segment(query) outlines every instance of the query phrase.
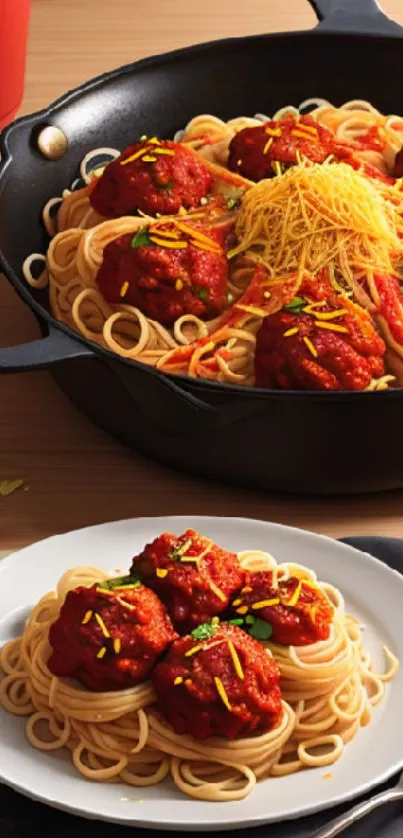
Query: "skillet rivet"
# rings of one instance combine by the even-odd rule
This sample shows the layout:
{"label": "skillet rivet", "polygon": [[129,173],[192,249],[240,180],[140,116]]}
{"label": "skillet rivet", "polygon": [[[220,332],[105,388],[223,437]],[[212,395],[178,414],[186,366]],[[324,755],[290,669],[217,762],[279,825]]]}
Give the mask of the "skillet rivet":
{"label": "skillet rivet", "polygon": [[55,126],[47,126],[42,129],[38,135],[37,142],[38,147],[43,156],[51,160],[58,160],[66,153],[68,146],[67,137],[61,129]]}

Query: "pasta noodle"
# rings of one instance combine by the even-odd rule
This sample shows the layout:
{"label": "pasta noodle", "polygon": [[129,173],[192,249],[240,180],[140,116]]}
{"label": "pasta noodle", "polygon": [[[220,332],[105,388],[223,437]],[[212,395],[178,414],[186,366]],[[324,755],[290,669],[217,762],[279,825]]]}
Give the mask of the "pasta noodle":
{"label": "pasta noodle", "polygon": [[68,591],[80,585],[88,586],[108,578],[106,573],[94,567],[77,567],[63,574],[54,592],[46,594],[33,609],[22,636],[7,643],[0,652],[0,665],[5,675],[0,682],[0,704],[10,713],[27,717],[26,734],[32,747],[46,751],[68,748],[75,768],[86,779],[103,782],[122,782],[139,788],[160,783],[170,773],[179,790],[196,799],[223,801],[240,799],[249,794],[258,780],[286,775],[304,768],[330,765],[343,754],[345,746],[362,726],[370,723],[372,708],[384,697],[385,685],[397,672],[398,662],[395,656],[387,649],[388,669],[383,675],[374,672],[370,656],[362,645],[361,628],[357,620],[345,614],[343,598],[339,591],[317,580],[313,570],[291,563],[277,564],[269,554],[258,551],[246,551],[238,555],[242,566],[251,571],[270,569],[278,580],[296,576],[319,585],[335,607],[335,617],[329,639],[304,647],[284,647],[268,642],[264,644],[269,655],[273,655],[280,668],[283,699],[281,723],[272,730],[233,740],[216,737],[201,741],[174,732],[157,711],[154,692],[150,682],[115,692],[91,692],[74,681],[53,676],[47,666],[50,649],[48,638],[49,627],[57,618]]}
{"label": "pasta noodle", "polygon": [[[97,285],[97,274],[102,264],[104,248],[120,236],[171,220],[174,217],[124,216],[108,221],[91,207],[90,195],[107,165],[121,154],[116,148],[101,148],[88,151],[80,165],[80,177],[59,197],[50,198],[43,211],[43,220],[51,240],[47,254],[31,254],[23,264],[25,280],[35,289],[49,288],[50,307],[55,316],[87,339],[124,357],[153,366],[167,373],[251,387],[256,383],[255,364],[256,338],[265,317],[277,310],[273,306],[238,309],[237,304],[248,290],[257,265],[263,265],[274,283],[287,284],[294,270],[298,270],[295,295],[306,271],[314,275],[325,266],[330,272],[334,289],[369,311],[387,345],[384,374],[373,376],[365,390],[380,391],[403,382],[403,345],[397,332],[381,311],[376,272],[400,281],[403,252],[403,200],[398,179],[394,186],[362,175],[347,165],[329,160],[318,166],[304,160],[280,176],[254,184],[232,173],[243,194],[240,199],[230,197],[231,217],[235,222],[238,242],[229,255],[228,310],[208,322],[193,314],[181,315],[171,327],[164,326],[131,304],[106,302]],[[322,99],[314,98],[303,101],[298,108],[287,104],[270,117],[278,122],[308,113],[316,123],[329,130],[337,142],[353,145],[357,158],[384,175],[391,175],[396,155],[403,147],[403,117],[383,114],[365,100],[351,100],[338,107]],[[174,138],[208,161],[213,176],[218,179],[226,172],[230,141],[245,128],[254,128],[271,119],[268,115],[240,116],[226,122],[208,113],[195,116]],[[218,223],[205,205],[188,212],[189,219]],[[398,313],[403,325],[403,305]],[[312,342],[306,343],[313,355]],[[38,277],[36,267],[43,269]]]}

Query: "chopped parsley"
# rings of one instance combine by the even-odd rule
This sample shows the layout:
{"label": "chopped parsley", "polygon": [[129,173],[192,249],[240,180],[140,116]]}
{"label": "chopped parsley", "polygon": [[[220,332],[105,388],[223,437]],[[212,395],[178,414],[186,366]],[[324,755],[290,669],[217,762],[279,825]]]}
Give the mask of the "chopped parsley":
{"label": "chopped parsley", "polygon": [[196,640],[204,640],[209,639],[213,635],[216,630],[217,626],[210,623],[202,623],[195,629],[191,632],[192,638]]}
{"label": "chopped parsley", "polygon": [[182,542],[178,542],[170,553],[169,555],[171,559],[176,560],[180,560],[181,556],[185,554],[188,549],[192,545],[192,541],[190,538]]}
{"label": "chopped parsley", "polygon": [[129,575],[129,576],[116,577],[104,580],[97,585],[97,587],[107,590],[112,591],[116,588],[123,586],[129,588],[133,588],[138,586],[142,583],[138,577],[133,577]]}
{"label": "chopped parsley", "polygon": [[266,621],[249,614],[245,618],[233,619],[229,620],[227,623],[238,626],[243,626],[245,631],[254,638],[262,641],[267,640],[272,636],[273,630],[272,625]]}
{"label": "chopped parsley", "polygon": [[248,633],[253,637],[259,640],[268,640],[272,635],[273,629],[271,624],[261,619],[253,618],[253,622],[249,628]]}
{"label": "chopped parsley", "polygon": [[229,210],[233,209],[239,205],[244,194],[246,190],[239,188],[235,188],[228,191],[227,196],[226,205]]}
{"label": "chopped parsley", "polygon": [[195,295],[203,302],[208,301],[209,297],[209,292],[207,288],[201,288],[195,291]]}
{"label": "chopped parsley", "polygon": [[153,246],[153,242],[150,240],[148,230],[145,228],[140,228],[136,234],[131,241],[131,247],[134,249],[144,246]]}
{"label": "chopped parsley", "polygon": [[300,314],[302,310],[307,304],[306,299],[296,296],[298,297],[293,298],[290,302],[283,307],[285,311],[295,314]]}

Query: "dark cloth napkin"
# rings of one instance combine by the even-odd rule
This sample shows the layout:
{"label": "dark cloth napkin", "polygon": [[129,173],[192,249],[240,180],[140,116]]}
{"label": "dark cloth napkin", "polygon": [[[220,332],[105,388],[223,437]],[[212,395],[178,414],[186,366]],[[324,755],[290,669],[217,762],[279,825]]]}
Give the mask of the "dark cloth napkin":
{"label": "dark cloth napkin", "polygon": [[[31,801],[3,785],[0,785],[0,838],[31,838],[36,834],[61,838],[69,838],[73,835],[77,838],[124,838],[127,834],[127,827],[92,820],[88,820],[52,809],[42,804]],[[358,801],[354,801],[311,816],[287,822],[237,831],[238,838],[311,838],[314,832],[333,818],[347,810]],[[403,838],[403,803],[396,802],[382,807],[345,832],[346,838]],[[403,574],[403,540],[391,538],[373,537],[344,538],[343,541],[357,548],[370,553]],[[131,827],[132,838],[150,838],[150,830]],[[380,791],[391,786],[397,782],[397,776],[376,790]],[[161,838],[167,834],[159,830]],[[376,793],[374,790],[367,798]],[[0,762],[2,757],[0,744]],[[223,834],[217,833],[217,838]]]}

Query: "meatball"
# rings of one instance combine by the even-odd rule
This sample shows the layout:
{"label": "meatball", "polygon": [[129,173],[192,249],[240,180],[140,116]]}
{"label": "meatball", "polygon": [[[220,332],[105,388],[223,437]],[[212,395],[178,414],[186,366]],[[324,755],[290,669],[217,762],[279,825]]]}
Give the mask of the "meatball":
{"label": "meatball", "polygon": [[180,144],[169,141],[159,141],[155,137],[134,144],[125,149],[121,155],[107,166],[90,196],[91,205],[100,215],[109,218],[135,214],[139,211],[152,215],[159,213],[163,215],[176,214],[181,206],[187,209],[196,207],[209,192],[212,184],[212,177],[204,162],[190,149]]}
{"label": "meatball", "polygon": [[298,163],[298,157],[304,157],[315,163],[323,163],[332,152],[334,141],[333,135],[325,128],[319,125],[309,116],[302,116],[297,123],[293,117],[278,121],[271,121],[258,126],[244,129],[235,135],[230,143],[228,164],[230,169],[237,172],[254,181],[272,177],[279,173],[278,163],[287,168]]}
{"label": "meatball", "polygon": [[[280,174],[286,169],[305,159],[321,165],[331,154],[336,162],[344,162],[371,178],[387,183],[393,183],[393,179],[387,177],[372,165],[363,160],[358,153],[363,151],[362,143],[350,144],[338,141],[328,129],[313,120],[312,116],[304,115],[295,120],[292,116],[280,121],[270,121],[259,126],[246,128],[235,135],[230,143],[228,165],[231,170],[238,173],[251,180],[258,181]],[[367,145],[371,145],[370,140]]]}
{"label": "meatball", "polygon": [[294,390],[365,390],[374,378],[381,377],[385,371],[384,363],[385,345],[377,332],[368,312],[356,304],[334,292],[329,283],[326,270],[313,279],[309,278],[304,279],[297,296],[277,312],[264,319],[257,335],[255,357],[255,382],[258,387]]}
{"label": "meatball", "polygon": [[223,736],[231,739],[276,727],[280,721],[282,712],[279,669],[275,661],[257,641],[235,626],[223,624],[211,627],[210,636],[199,642],[197,634],[203,635],[203,625],[190,636],[183,637],[173,643],[165,659],[156,666],[152,680],[161,713],[177,734],[188,734],[199,740],[214,735]]}
{"label": "meatball", "polygon": [[114,587],[111,579],[112,590],[95,584],[91,587],[78,587],[67,594],[58,619],[50,626],[49,639],[52,651],[47,665],[53,675],[75,677],[86,686],[95,691],[105,691],[123,689],[140,683],[148,678],[159,657],[176,636],[166,610],[153,591],[146,588],[138,582],[126,582]]}
{"label": "meatball", "polygon": [[138,575],[148,586],[154,590],[166,605],[175,628],[183,633],[221,613],[228,607],[230,600],[243,583],[244,573],[236,554],[225,550],[217,545],[211,540],[192,530],[188,530],[179,537],[169,533],[164,533],[144,548],[143,552],[133,559],[131,573]]}
{"label": "meatball", "polygon": [[[328,599],[318,586],[311,582],[294,577],[281,581],[276,585],[273,581],[273,573],[266,571],[246,572],[245,585],[240,594],[230,605],[235,619],[242,619],[247,630],[263,639],[269,639],[281,645],[305,646],[328,638],[334,614],[334,610]],[[262,623],[266,624],[267,630],[265,633]]]}
{"label": "meatball", "polygon": [[191,314],[203,319],[210,319],[221,313],[228,304],[228,263],[224,250],[224,229],[210,227],[197,223],[188,223],[177,221],[177,225],[168,223],[140,231],[135,235],[124,235],[110,242],[104,249],[103,262],[97,274],[97,284],[104,298],[111,304],[124,303],[137,307],[147,316],[167,326],[171,326],[182,315]]}

